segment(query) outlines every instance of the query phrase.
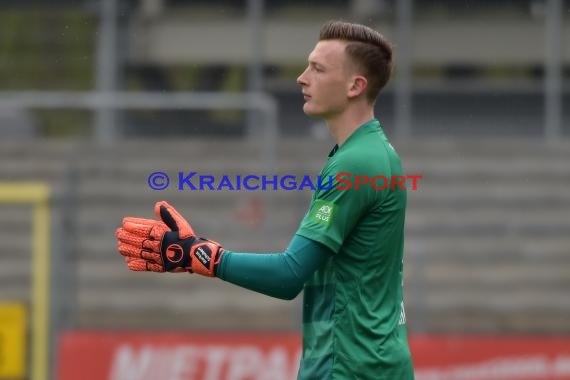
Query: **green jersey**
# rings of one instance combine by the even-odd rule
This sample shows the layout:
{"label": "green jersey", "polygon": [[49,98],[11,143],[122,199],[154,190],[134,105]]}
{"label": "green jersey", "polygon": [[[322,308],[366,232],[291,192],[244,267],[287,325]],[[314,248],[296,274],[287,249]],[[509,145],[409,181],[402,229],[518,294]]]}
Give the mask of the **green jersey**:
{"label": "green jersey", "polygon": [[[321,184],[314,192],[310,207],[296,233],[329,247],[334,253],[305,285],[303,308],[303,350],[298,379],[341,379],[408,380],[414,378],[412,363],[408,345],[403,299],[403,245],[406,202],[406,189],[399,186],[391,186],[391,178],[404,175],[399,157],[385,135],[379,122],[375,118],[361,126],[339,147],[334,147],[321,174]],[[356,176],[365,176],[375,184],[360,185],[356,191]],[[365,177],[358,177],[363,184]]]}

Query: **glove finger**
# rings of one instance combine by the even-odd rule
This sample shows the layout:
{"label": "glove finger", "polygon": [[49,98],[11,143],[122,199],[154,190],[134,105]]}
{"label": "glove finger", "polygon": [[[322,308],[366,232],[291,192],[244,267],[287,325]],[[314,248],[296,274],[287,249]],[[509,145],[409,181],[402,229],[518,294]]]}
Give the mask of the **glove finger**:
{"label": "glove finger", "polygon": [[119,242],[118,245],[118,250],[121,255],[126,257],[137,258],[141,258],[142,256],[142,248],[139,246],[135,246]]}
{"label": "glove finger", "polygon": [[147,237],[152,229],[154,225],[150,224],[143,224],[133,221],[129,218],[125,218],[122,224],[122,228],[126,231],[140,236]]}
{"label": "glove finger", "polygon": [[123,243],[119,241],[117,244],[117,248],[119,252],[122,256],[129,257],[140,257],[141,248],[139,247],[135,247],[131,245]]}
{"label": "glove finger", "polygon": [[118,243],[118,250],[121,255],[130,258],[140,258],[151,261],[158,264],[162,264],[162,259],[160,253],[153,251],[143,249],[139,246],[135,246],[123,243]]}
{"label": "glove finger", "polygon": [[154,213],[173,231],[178,231],[180,239],[185,239],[196,235],[194,232],[188,221],[180,215],[178,211],[166,201],[160,201],[155,204]]}
{"label": "glove finger", "polygon": [[128,222],[143,225],[154,225],[157,223],[162,224],[162,221],[154,219],[141,218],[135,217],[124,217],[123,219],[123,223]]}
{"label": "glove finger", "polygon": [[160,252],[160,240],[154,240],[147,237],[136,235],[125,230],[121,228],[119,228],[116,233],[116,236],[119,242],[137,247],[148,250],[156,252]]}
{"label": "glove finger", "polygon": [[144,271],[161,272],[165,272],[164,268],[160,265],[153,263],[143,259],[127,258],[126,261],[129,269],[135,271]]}
{"label": "glove finger", "polygon": [[[148,263],[146,264],[142,262],[146,260],[130,258],[125,258],[125,260],[129,269],[137,271],[149,271],[164,272],[161,266],[157,267],[152,263]],[[181,273],[188,272],[185,268],[175,268],[167,272],[172,273]],[[146,265],[151,265],[149,266]]]}
{"label": "glove finger", "polygon": [[138,245],[142,246],[142,242],[148,238],[146,236],[142,236],[132,233],[128,231],[123,228],[118,228],[116,231],[115,236],[119,242],[120,242],[133,245]]}
{"label": "glove finger", "polygon": [[163,225],[165,228],[169,228],[160,220],[152,219],[141,218],[137,218],[133,216],[128,216],[123,218],[123,225],[126,222],[134,224],[139,224],[145,226],[153,226],[157,224]]}
{"label": "glove finger", "polygon": [[123,229],[133,234],[144,237],[152,237],[158,240],[162,238],[162,235],[170,230],[165,224],[159,221],[151,221],[154,223],[149,223],[141,224],[135,221],[127,220],[130,218],[126,218],[123,222]]}

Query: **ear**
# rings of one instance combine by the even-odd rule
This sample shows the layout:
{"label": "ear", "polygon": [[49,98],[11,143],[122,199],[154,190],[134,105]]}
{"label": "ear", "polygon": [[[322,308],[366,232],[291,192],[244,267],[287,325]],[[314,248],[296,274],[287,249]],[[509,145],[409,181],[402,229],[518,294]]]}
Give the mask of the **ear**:
{"label": "ear", "polygon": [[348,90],[347,96],[352,99],[353,98],[360,96],[362,94],[364,94],[367,88],[368,82],[366,78],[361,75],[357,75],[353,77]]}

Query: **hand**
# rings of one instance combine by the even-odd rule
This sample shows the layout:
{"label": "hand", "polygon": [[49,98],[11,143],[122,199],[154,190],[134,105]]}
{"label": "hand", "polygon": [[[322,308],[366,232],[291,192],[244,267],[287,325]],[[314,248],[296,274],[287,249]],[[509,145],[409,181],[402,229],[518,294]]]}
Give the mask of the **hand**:
{"label": "hand", "polygon": [[162,220],[156,220],[128,217],[123,219],[122,228],[118,228],[115,234],[118,240],[118,252],[125,257],[128,268],[135,271],[172,272],[191,272],[213,277],[224,250],[217,242],[197,237],[191,226],[171,205],[164,201],[155,203],[154,213]]}

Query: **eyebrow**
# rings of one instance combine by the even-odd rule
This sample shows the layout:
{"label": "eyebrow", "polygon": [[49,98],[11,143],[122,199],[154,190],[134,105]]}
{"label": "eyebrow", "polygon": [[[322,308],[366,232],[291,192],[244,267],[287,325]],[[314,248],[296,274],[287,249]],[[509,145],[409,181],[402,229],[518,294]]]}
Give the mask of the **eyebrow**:
{"label": "eyebrow", "polygon": [[326,66],[321,63],[314,60],[309,59],[308,61],[309,65],[321,67],[319,68],[325,68]]}

